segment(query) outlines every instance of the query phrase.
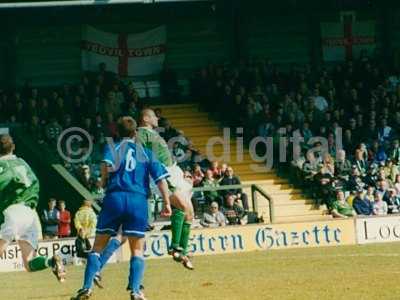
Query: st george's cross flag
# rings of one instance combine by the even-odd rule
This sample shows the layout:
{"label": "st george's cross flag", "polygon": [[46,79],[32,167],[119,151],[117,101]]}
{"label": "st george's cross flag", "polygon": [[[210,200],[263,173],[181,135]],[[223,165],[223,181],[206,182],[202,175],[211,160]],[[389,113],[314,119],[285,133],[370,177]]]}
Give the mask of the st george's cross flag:
{"label": "st george's cross flag", "polygon": [[83,30],[81,45],[82,59],[82,68],[86,71],[97,71],[100,63],[105,63],[108,70],[117,74],[121,77],[143,76],[155,74],[159,73],[162,69],[165,58],[166,48],[166,30],[165,26],[161,26],[152,30],[137,34],[113,33],[101,31],[87,25]]}

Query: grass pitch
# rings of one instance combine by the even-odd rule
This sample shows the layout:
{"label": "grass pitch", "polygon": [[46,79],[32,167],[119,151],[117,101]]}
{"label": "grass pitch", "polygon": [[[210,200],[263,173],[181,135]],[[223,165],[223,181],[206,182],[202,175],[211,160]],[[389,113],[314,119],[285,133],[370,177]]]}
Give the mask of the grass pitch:
{"label": "grass pitch", "polygon": [[[187,300],[196,299],[224,300],[305,299],[355,299],[359,300],[370,299],[400,299],[400,243],[363,246],[350,246],[331,248],[299,249],[197,257],[195,261],[196,271],[189,271],[170,259],[147,261],[147,271],[145,277],[146,295],[149,300]],[[59,285],[48,271],[29,275],[27,272],[0,273],[0,300],[51,299],[69,299],[82,284],[83,267],[68,267],[68,282]],[[107,265],[104,275],[105,290],[95,289],[92,300],[128,300],[130,295],[125,291],[128,269],[127,263]]]}

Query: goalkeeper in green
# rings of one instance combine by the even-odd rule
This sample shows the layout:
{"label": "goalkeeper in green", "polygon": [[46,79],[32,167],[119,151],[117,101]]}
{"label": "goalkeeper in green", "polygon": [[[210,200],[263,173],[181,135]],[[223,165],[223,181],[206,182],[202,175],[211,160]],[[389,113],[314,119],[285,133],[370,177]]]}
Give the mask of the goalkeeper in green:
{"label": "goalkeeper in green", "polygon": [[39,200],[39,183],[37,178],[27,163],[22,159],[17,157],[13,154],[15,147],[12,137],[9,135],[0,135],[0,225],[0,255],[4,253],[9,243],[15,240],[19,244],[25,269],[29,272],[39,271],[50,267],[53,273],[61,283],[65,280],[65,272],[62,261],[60,256],[55,255],[51,258],[36,255],[36,250],[38,246],[38,241],[41,236],[41,227],[39,219],[35,209]]}

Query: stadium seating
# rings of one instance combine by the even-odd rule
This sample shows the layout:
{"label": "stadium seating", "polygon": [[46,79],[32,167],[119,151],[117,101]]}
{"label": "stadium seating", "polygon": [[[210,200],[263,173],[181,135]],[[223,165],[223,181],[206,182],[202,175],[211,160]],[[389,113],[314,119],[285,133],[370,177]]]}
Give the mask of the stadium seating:
{"label": "stadium seating", "polygon": [[[294,222],[323,220],[330,219],[325,206],[317,208],[313,205],[313,200],[305,197],[300,190],[292,188],[288,181],[277,176],[275,170],[269,170],[264,166],[262,162],[255,162],[251,157],[248,149],[244,148],[243,157],[242,161],[237,160],[238,151],[236,141],[230,139],[230,159],[226,161],[222,160],[234,168],[235,172],[240,178],[243,184],[257,184],[271,196],[274,202],[276,222]],[[198,104],[179,104],[177,105],[164,105],[156,107],[162,109],[162,116],[168,119],[173,127],[183,131],[185,136],[193,142],[195,147],[203,154],[207,153],[206,144],[213,137],[223,137],[223,131],[217,122],[210,119],[209,115],[199,110]],[[268,202],[264,199],[259,197],[256,209],[265,221],[269,220],[269,209]],[[212,150],[216,156],[223,155],[223,150],[222,145],[215,145]],[[252,164],[256,164],[260,172],[255,172],[251,167]],[[250,195],[250,187],[244,190]]]}

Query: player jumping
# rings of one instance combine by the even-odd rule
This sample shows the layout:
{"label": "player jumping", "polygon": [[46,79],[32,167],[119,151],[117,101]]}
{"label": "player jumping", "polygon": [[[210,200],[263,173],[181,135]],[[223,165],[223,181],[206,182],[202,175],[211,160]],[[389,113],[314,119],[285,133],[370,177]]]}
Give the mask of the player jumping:
{"label": "player jumping", "polygon": [[184,174],[180,167],[179,168],[173,160],[167,144],[163,138],[154,129],[158,127],[158,118],[152,109],[145,109],[141,112],[140,119],[141,125],[138,130],[138,136],[141,143],[148,149],[152,149],[157,157],[166,167],[171,176],[167,181],[171,193],[170,198],[171,204],[174,208],[171,218],[171,225],[172,237],[169,252],[176,261],[181,261],[186,268],[192,270],[194,269],[193,265],[188,256],[189,252],[189,243],[191,227],[194,215],[193,205],[191,201],[192,191],[192,183],[188,181],[184,178]]}
{"label": "player jumping", "polygon": [[144,296],[140,288],[144,273],[145,263],[143,257],[144,240],[148,219],[148,197],[150,192],[149,183],[151,176],[158,187],[164,201],[163,215],[170,216],[171,210],[169,199],[167,181],[165,180],[169,175],[164,166],[153,157],[153,153],[133,140],[136,134],[136,123],[132,117],[123,117],[118,122],[118,131],[123,140],[115,145],[113,150],[111,146],[106,149],[101,171],[103,184],[106,188],[106,194],[98,220],[97,231],[92,251],[88,256],[84,277],[84,282],[83,286],[72,299],[77,300],[87,299],[91,296],[94,279],[101,266],[101,254],[112,236],[116,235],[121,227],[123,236],[127,237],[131,249],[130,272],[128,281],[132,300],[145,300]]}
{"label": "player jumping", "polygon": [[38,246],[38,241],[42,234],[40,222],[37,214],[35,210],[39,200],[39,181],[29,166],[23,159],[19,158],[14,155],[15,146],[11,135],[0,135],[0,212],[0,224],[2,224],[0,230],[0,256],[4,253],[9,243],[16,240],[20,248],[25,269],[29,272],[33,272],[51,268],[53,273],[60,282],[64,282],[66,274],[60,256],[55,255],[51,258],[43,256],[37,256],[36,250]]}
{"label": "player jumping", "polygon": [[[181,169],[174,163],[166,142],[154,129],[158,127],[158,119],[153,110],[149,109],[145,109],[141,112],[140,119],[141,125],[138,129],[137,140],[147,149],[152,150],[157,159],[165,165],[171,176],[167,180],[169,188],[172,194],[170,197],[171,204],[174,208],[171,218],[172,239],[169,252],[177,262],[182,262],[183,266],[190,270],[194,269],[193,265],[188,256],[189,250],[189,242],[191,226],[194,214],[191,200],[192,190],[192,184],[184,179],[184,175]],[[111,256],[126,240],[122,236],[117,236],[109,241],[100,258],[100,271],[104,267]],[[102,279],[99,272],[95,278],[95,284],[102,289]]]}

